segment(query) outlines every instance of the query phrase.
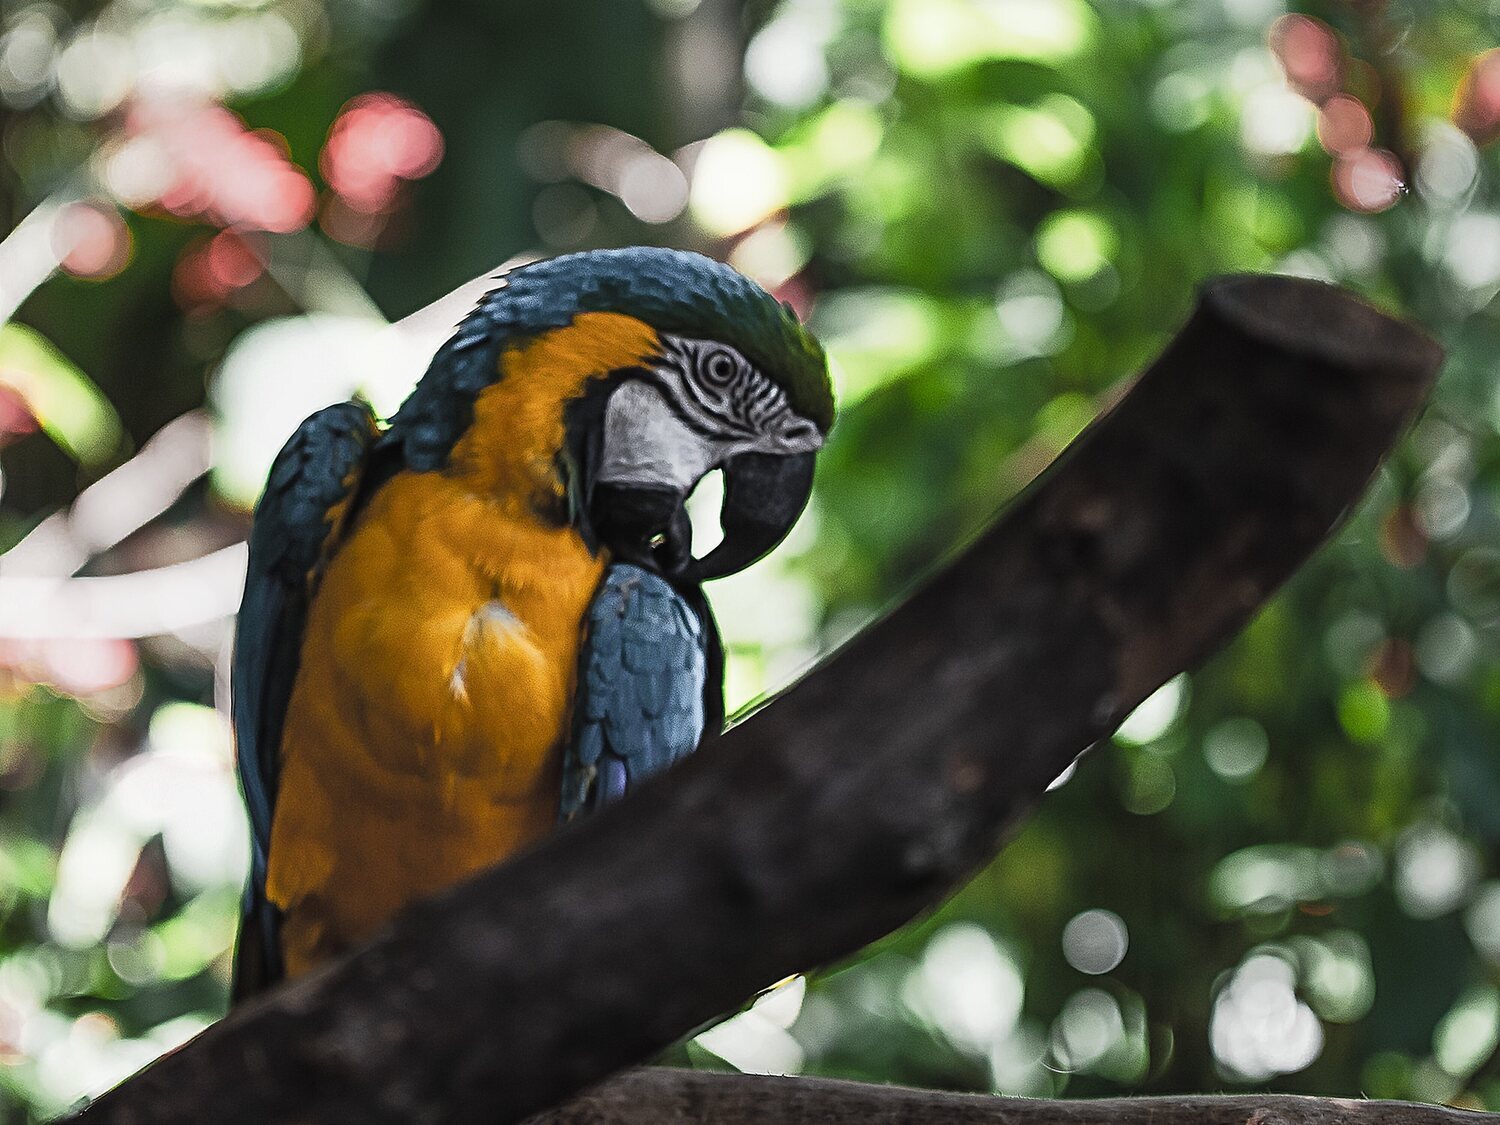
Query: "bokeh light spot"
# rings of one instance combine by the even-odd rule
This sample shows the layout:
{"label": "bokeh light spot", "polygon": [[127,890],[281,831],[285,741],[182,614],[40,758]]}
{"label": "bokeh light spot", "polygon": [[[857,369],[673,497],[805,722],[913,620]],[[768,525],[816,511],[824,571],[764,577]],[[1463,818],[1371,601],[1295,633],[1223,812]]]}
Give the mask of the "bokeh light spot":
{"label": "bokeh light spot", "polygon": [[247,286],[264,272],[264,265],[261,259],[245,239],[232,232],[225,231],[214,237],[207,247],[208,268],[215,281],[227,291]]}
{"label": "bokeh light spot", "polygon": [[1052,94],[1041,99],[1032,106],[996,106],[988,118],[980,138],[994,154],[1021,169],[1042,182],[1056,186],[1066,186],[1078,179],[1088,165],[1088,158],[1093,149],[1097,128],[1093,114],[1078,101],[1059,94]]}
{"label": "bokeh light spot", "polygon": [[694,218],[710,233],[723,236],[744,232],[788,204],[787,177],[778,155],[753,133],[742,129],[730,129],[712,136],[699,151],[693,169],[690,200]]}
{"label": "bokeh light spot", "polygon": [[1229,913],[1271,914],[1283,911],[1296,903],[1321,897],[1324,889],[1319,873],[1319,853],[1313,848],[1289,845],[1256,845],[1235,852],[1221,860],[1212,873],[1209,886],[1211,898],[1219,908]]}
{"label": "bokeh light spot", "polygon": [[982,5],[961,0],[897,0],[887,10],[883,36],[889,56],[903,71],[934,79],[989,59],[1008,58],[1053,62],[1076,56],[1093,40],[1097,19],[1081,0],[990,0]]}
{"label": "bokeh light spot", "polygon": [[532,205],[532,219],[538,233],[548,246],[563,249],[577,246],[586,240],[598,221],[598,209],[588,190],[574,183],[553,183],[543,187],[538,193]]}
{"label": "bokeh light spot", "polygon": [[1336,94],[1326,100],[1318,109],[1317,132],[1321,144],[1331,155],[1354,151],[1368,146],[1373,137],[1373,122],[1363,102],[1349,94]]}
{"label": "bokeh light spot", "polygon": [[1241,141],[1250,152],[1268,156],[1283,156],[1299,152],[1313,133],[1315,110],[1304,98],[1280,85],[1267,84],[1257,89],[1246,98],[1241,117]]}
{"label": "bokeh light spot", "polygon": [[56,75],[58,97],[69,114],[80,119],[95,119],[115,109],[129,94],[135,79],[134,51],[130,41],[115,33],[91,28],[81,31],[63,50],[57,60]]}
{"label": "bokeh light spot", "polygon": [[1500,549],[1481,545],[1465,551],[1453,565],[1449,573],[1447,585],[1448,596],[1454,607],[1477,623],[1488,624],[1500,616]]}
{"label": "bokeh light spot", "polygon": [[1381,521],[1380,536],[1381,550],[1387,561],[1401,569],[1408,570],[1419,566],[1426,557],[1428,540],[1413,507],[1408,504],[1395,504]]}
{"label": "bokeh light spot", "polygon": [[1438,918],[1463,906],[1472,892],[1480,870],[1478,858],[1468,843],[1444,827],[1431,823],[1417,825],[1403,833],[1396,847],[1393,881],[1398,903],[1407,914],[1418,919]]}
{"label": "bokeh light spot", "polygon": [[1336,90],[1341,78],[1342,66],[1342,48],[1333,30],[1323,21],[1308,16],[1292,14],[1279,18],[1270,29],[1269,40],[1272,51],[1285,72],[1288,81],[1296,92],[1314,102],[1320,102]]}
{"label": "bokeh light spot", "polygon": [[1335,194],[1341,203],[1352,210],[1364,213],[1374,213],[1386,210],[1395,204],[1406,190],[1403,170],[1398,159],[1387,150],[1367,147],[1341,153],[1336,159],[1331,170],[1331,178]]}
{"label": "bokeh light spot", "polygon": [[813,103],[828,87],[829,73],[823,52],[824,44],[833,28],[821,12],[792,9],[764,26],[750,41],[744,57],[745,78],[751,87],[770,102],[789,108],[803,107]]}
{"label": "bokeh light spot", "polygon": [[114,276],[121,271],[129,260],[132,243],[129,229],[114,209],[79,202],[68,207],[58,215],[53,227],[53,243],[62,269],[74,276],[99,280]]}
{"label": "bokeh light spot", "polygon": [[1110,264],[1118,251],[1118,238],[1112,226],[1096,212],[1073,210],[1053,213],[1043,221],[1036,236],[1038,261],[1055,277],[1065,282],[1081,282],[1093,277]]}
{"label": "bokeh light spot", "polygon": [[0,383],[0,445],[7,444],[17,438],[31,434],[39,428],[39,423],[27,400],[17,388]]}
{"label": "bokeh light spot", "polygon": [[1417,639],[1415,652],[1418,669],[1429,679],[1439,684],[1452,685],[1462,682],[1473,666],[1478,650],[1478,643],[1474,631],[1463,619],[1452,613],[1443,613],[1435,616],[1425,623]]}
{"label": "bokeh light spot", "polygon": [[390,212],[404,183],[423,178],[433,172],[441,161],[444,149],[441,133],[429,117],[412,104],[389,93],[367,93],[348,101],[334,121],[320,156],[319,168],[335,193],[352,209],[369,214]]}
{"label": "bokeh light spot", "polygon": [[811,253],[811,245],[799,229],[787,223],[768,222],[749,234],[736,245],[729,257],[730,263],[768,289],[773,290],[785,284],[807,263]]}
{"label": "bokeh light spot", "polygon": [[1454,123],[1477,144],[1487,144],[1500,137],[1500,47],[1486,52],[1475,58],[1461,81],[1456,94],[1453,115]]}
{"label": "bokeh light spot", "polygon": [[[287,160],[285,139],[246,129],[243,120],[222,107],[169,101],[135,102],[127,116],[124,145],[106,165],[107,182],[121,185],[121,201],[132,207],[156,206],[183,218],[204,218],[216,224],[284,233],[305,227],[314,214],[315,194],[305,174]],[[135,145],[143,146],[136,157],[125,157]]]}
{"label": "bokeh light spot", "polygon": [[1479,157],[1473,141],[1461,131],[1445,123],[1432,121],[1424,131],[1415,178],[1418,190],[1427,198],[1438,203],[1451,205],[1466,196],[1476,183],[1479,167]]}
{"label": "bokeh light spot", "polygon": [[1433,1038],[1433,1054],[1436,1061],[1448,1074],[1467,1079],[1500,1046],[1500,994],[1493,985],[1483,985],[1467,991],[1437,1025]]}
{"label": "bokeh light spot", "polygon": [[1176,776],[1169,762],[1160,754],[1147,749],[1137,753],[1130,762],[1123,797],[1124,806],[1135,815],[1148,816],[1161,812],[1172,803],[1177,791]]}
{"label": "bokeh light spot", "polygon": [[1164,76],[1153,89],[1150,98],[1150,109],[1155,120],[1164,128],[1173,133],[1186,133],[1203,125],[1209,117],[1213,93],[1213,86],[1197,74],[1187,71],[1175,71]]}
{"label": "bokeh light spot", "polygon": [[1385,694],[1373,680],[1365,679],[1349,686],[1341,693],[1338,703],[1338,715],[1340,723],[1348,736],[1354,741],[1369,744],[1378,743],[1385,735],[1390,725],[1390,704]]}
{"label": "bokeh light spot", "polygon": [[180,256],[173,275],[174,296],[185,309],[194,310],[216,307],[237,291],[254,283],[265,273],[265,250],[254,242],[251,232],[222,231],[209,240],[190,245]]}
{"label": "bokeh light spot", "polygon": [[1374,846],[1360,841],[1351,840],[1342,842],[1325,851],[1317,863],[1317,871],[1323,893],[1341,897],[1354,897],[1367,893],[1378,884],[1384,873],[1383,855]]}
{"label": "bokeh light spot", "polygon": [[1296,937],[1292,943],[1302,967],[1302,981],[1309,1004],[1321,1019],[1337,1023],[1351,1023],[1364,1017],[1372,1006],[1375,996],[1375,985],[1369,947],[1363,936],[1348,930],[1336,930],[1314,937]]}
{"label": "bokeh light spot", "polygon": [[1128,948],[1128,930],[1123,920],[1115,913],[1102,909],[1090,909],[1075,915],[1064,928],[1061,940],[1065,959],[1074,968],[1081,972],[1093,975],[1105,974],[1115,969],[1123,960]]}
{"label": "bokeh light spot", "polygon": [[903,995],[910,1008],[933,1024],[954,1045],[977,1056],[986,1057],[997,1042],[1008,1036],[1019,1021],[1025,987],[1016,963],[985,929],[971,923],[956,923],[943,928],[929,942],[918,966],[908,978]]}
{"label": "bokeh light spot", "polygon": [[1242,782],[1251,778],[1261,770],[1268,756],[1269,742],[1264,728],[1252,718],[1236,717],[1222,721],[1211,729],[1204,738],[1203,747],[1204,758],[1215,774],[1227,781]]}
{"label": "bokeh light spot", "polygon": [[0,36],[0,97],[15,108],[29,108],[45,96],[52,79],[58,46],[57,29],[53,21],[53,11],[39,5],[14,14],[5,33]]}
{"label": "bokeh light spot", "polygon": [[1325,1039],[1320,1022],[1309,1006],[1295,996],[1295,973],[1291,964],[1280,955],[1259,952],[1244,960],[1215,998],[1210,1025],[1210,1042],[1217,1063],[1233,1079],[1257,1082],[1307,1068],[1321,1053]]}
{"label": "bokeh light spot", "polygon": [[1493,966],[1500,967],[1500,881],[1489,881],[1476,893],[1465,914],[1465,927],[1471,941],[1475,947]]}
{"label": "bokeh light spot", "polygon": [[1442,259],[1455,280],[1468,289],[1483,290],[1500,283],[1500,215],[1483,211],[1470,211],[1455,218],[1449,231]]}
{"label": "bokeh light spot", "polygon": [[1055,354],[1067,345],[1071,337],[1071,325],[1061,294],[1052,278],[1039,271],[1021,271],[1011,276],[1001,289],[995,307],[996,316],[1005,337],[995,356],[1002,362],[1015,361],[1036,356]]}
{"label": "bokeh light spot", "polygon": [[632,214],[644,222],[655,224],[669,222],[683,212],[688,200],[688,183],[681,170],[669,159],[655,152],[643,152],[624,162],[616,180],[617,193],[621,201]]}
{"label": "bokeh light spot", "polygon": [[1058,1066],[1065,1071],[1085,1071],[1102,1060],[1124,1038],[1125,1028],[1119,1004],[1114,997],[1100,988],[1083,989],[1070,997],[1054,1024],[1052,1036],[1052,1054]]}
{"label": "bokeh light spot", "polygon": [[112,639],[58,639],[45,642],[43,665],[48,681],[63,691],[73,695],[85,695],[115,687],[125,683],[135,672],[139,663],[136,648],[129,640]]}

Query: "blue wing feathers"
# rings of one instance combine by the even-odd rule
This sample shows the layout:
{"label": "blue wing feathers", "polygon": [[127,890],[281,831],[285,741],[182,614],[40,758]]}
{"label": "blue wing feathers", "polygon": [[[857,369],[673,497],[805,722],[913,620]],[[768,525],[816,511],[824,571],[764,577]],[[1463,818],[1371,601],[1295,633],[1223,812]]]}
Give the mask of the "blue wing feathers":
{"label": "blue wing feathers", "polygon": [[658,718],[663,715],[667,698],[669,673],[665,672],[656,672],[641,676],[637,682],[637,687],[640,704],[645,716],[649,718]]}
{"label": "blue wing feathers", "polygon": [[578,762],[584,766],[594,766],[599,760],[604,750],[604,736],[602,726],[597,722],[589,722],[582,725],[575,746]]}
{"label": "blue wing feathers", "polygon": [[624,795],[628,788],[665,769],[697,748],[705,729],[705,691],[709,657],[705,629],[696,612],[665,580],[632,564],[610,566],[585,620],[573,733],[566,752],[561,817],[564,821]]}
{"label": "blue wing feathers", "polygon": [[296,673],[312,578],[330,533],[329,511],[350,493],[376,431],[373,414],[365,404],[347,401],[321,410],[302,423],[274,461],[251,531],[244,597],[238,617],[232,672],[232,717],[236,735],[237,763],[251,821],[252,859],[244,906],[245,920],[236,957],[235,998],[247,995],[281,976],[276,934],[280,922],[264,894],[272,817],[276,795],[282,726]]}

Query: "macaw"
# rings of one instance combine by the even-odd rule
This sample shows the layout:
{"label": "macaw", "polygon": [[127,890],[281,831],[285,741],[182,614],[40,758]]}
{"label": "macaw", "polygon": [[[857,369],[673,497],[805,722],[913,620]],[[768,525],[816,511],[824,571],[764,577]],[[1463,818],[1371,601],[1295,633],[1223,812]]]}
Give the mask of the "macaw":
{"label": "macaw", "polygon": [[[748,567],[783,539],[809,499],[815,457],[834,418],[826,355],[791,309],[727,266],[690,252],[637,248],[571,254],[512,270],[461,324],[385,428],[361,401],[334,404],[304,421],[277,457],[255,514],[231,673],[239,772],[252,828],[252,856],[235,967],[235,999],[302,972],[363,942],[402,908],[506,857],[688,754],[723,725],[722,648],[700,584]],[[712,470],[723,469],[722,542],[695,560],[684,500]]]}

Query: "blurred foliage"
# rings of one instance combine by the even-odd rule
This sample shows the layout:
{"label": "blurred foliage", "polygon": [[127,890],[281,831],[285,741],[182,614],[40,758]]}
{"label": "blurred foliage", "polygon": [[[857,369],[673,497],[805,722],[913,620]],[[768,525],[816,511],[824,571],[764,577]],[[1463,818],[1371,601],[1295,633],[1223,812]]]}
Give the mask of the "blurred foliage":
{"label": "blurred foliage", "polygon": [[731,648],[730,697],[748,703],[851,634],[1034,477],[1160,347],[1206,275],[1274,269],[1335,280],[1428,325],[1452,355],[1437,397],[1342,533],[1226,651],[1151,697],[1108,745],[1078,764],[996,862],[942,908],[843,965],[788,982],[675,1052],[691,1062],[1037,1095],[1260,1088],[1500,1106],[1500,388],[1500,167],[1499,8],[1485,0],[1311,1],[1290,17],[1280,0],[788,0],[739,7],[728,0],[578,0],[523,8],[464,0],[140,0],[58,5],[9,5],[0,32],[0,319],[0,466],[0,1122],[35,1120],[108,1085],[221,1014],[245,843],[224,719],[224,661],[247,509],[272,454],[303,414],[359,388],[390,410],[460,311],[387,325],[511,256],[641,241],[721,253],[805,311],[836,357],[843,405],[807,521],[773,559],[713,591]]}

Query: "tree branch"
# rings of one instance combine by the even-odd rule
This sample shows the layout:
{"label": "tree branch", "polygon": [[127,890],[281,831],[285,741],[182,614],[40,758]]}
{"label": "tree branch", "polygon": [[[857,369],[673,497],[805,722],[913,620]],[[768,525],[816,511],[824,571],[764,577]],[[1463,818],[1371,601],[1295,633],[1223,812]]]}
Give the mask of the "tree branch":
{"label": "tree branch", "polygon": [[1340,522],[1429,388],[1441,360],[1436,343],[1330,286],[1288,278],[1244,277],[1216,282],[1176,341],[1112,412],[1094,426],[998,521],[912,597],[773,702],[665,777],[526,854],[407,912],[371,947],[246,1007],[95,1103],[83,1116],[90,1122],[514,1122],[646,1057],[775,980],[849,954],[936,903],[986,860],[1054,777],[1160,684],[1221,645]]}
{"label": "tree branch", "polygon": [[526,1125],[779,1125],[811,1121],[823,1125],[905,1125],[912,1122],[940,1122],[944,1125],[1476,1125],[1495,1122],[1495,1115],[1410,1103],[1272,1095],[1208,1096],[1166,1096],[1080,1100],[1029,1099],[943,1092],[816,1078],[788,1078],[653,1068],[623,1073],[561,1107],[528,1119]]}

